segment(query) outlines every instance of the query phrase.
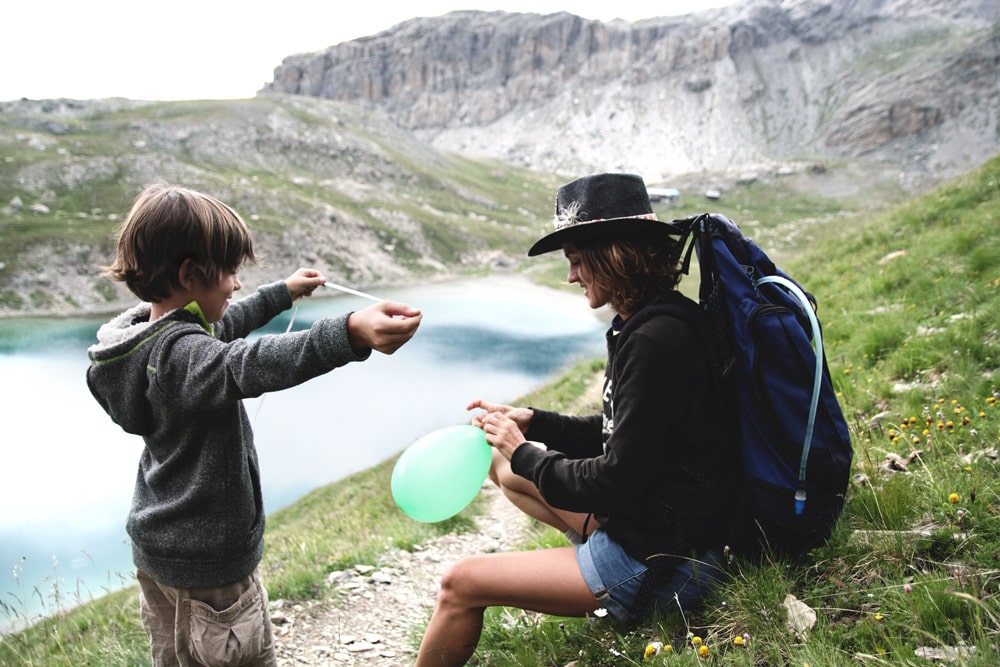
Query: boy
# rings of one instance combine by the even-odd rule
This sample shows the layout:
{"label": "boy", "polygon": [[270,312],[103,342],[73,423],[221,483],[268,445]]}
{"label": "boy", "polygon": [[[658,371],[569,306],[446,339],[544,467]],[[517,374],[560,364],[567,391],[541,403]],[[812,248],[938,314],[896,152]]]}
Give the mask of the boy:
{"label": "boy", "polygon": [[293,386],[351,362],[366,360],[373,349],[390,355],[413,336],[421,321],[421,311],[399,303],[381,302],[357,312],[316,321],[308,331],[265,336],[250,342],[245,337],[326,281],[318,271],[300,268],[287,279],[263,286],[246,298],[230,304],[232,293],[242,287],[236,272],[245,261],[257,261],[248,228],[238,214],[217,199],[185,188],[157,185],[141,192],[119,231],[116,259],[105,271],[113,280],[123,281],[142,302],[103,325],[89,351],[88,386],[99,403],[125,431],[142,436],[144,444],[127,524],[140,591],[142,621],[150,639],[154,667],[180,665],[276,665],[274,642],[266,595],[257,566],[262,557],[265,520],[256,450],[242,399]]}

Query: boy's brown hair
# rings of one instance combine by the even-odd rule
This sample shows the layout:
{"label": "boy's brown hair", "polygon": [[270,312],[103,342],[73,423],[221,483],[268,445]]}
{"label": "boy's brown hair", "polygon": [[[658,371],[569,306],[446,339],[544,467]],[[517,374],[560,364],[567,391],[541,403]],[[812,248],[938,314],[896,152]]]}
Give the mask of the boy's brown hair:
{"label": "boy's brown hair", "polygon": [[193,278],[208,284],[218,281],[224,272],[235,272],[245,261],[256,262],[258,258],[253,249],[251,234],[246,224],[234,210],[214,197],[182,187],[158,184],[146,188],[137,198],[118,232],[116,257],[111,265],[103,268],[106,275],[117,281],[124,282],[130,291],[142,300],[155,303],[166,299],[175,290],[180,289],[179,268],[185,260],[192,259]]}

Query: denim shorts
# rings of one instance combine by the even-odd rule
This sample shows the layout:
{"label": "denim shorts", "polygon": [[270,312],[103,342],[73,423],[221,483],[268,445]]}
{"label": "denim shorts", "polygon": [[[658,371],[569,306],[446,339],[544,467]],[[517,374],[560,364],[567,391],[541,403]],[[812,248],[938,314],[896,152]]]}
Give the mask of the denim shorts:
{"label": "denim shorts", "polygon": [[[628,556],[619,544],[610,538],[604,530],[597,530],[588,537],[587,541],[576,548],[577,561],[585,581],[600,603],[615,618],[623,621],[634,622],[639,620],[634,610],[636,599],[647,565]],[[678,608],[670,605],[678,605],[683,612],[700,606],[711,584],[721,579],[722,549],[712,549],[700,553],[697,560],[688,559],[679,563],[668,580],[662,582],[654,588],[653,597],[656,606],[663,611]]]}

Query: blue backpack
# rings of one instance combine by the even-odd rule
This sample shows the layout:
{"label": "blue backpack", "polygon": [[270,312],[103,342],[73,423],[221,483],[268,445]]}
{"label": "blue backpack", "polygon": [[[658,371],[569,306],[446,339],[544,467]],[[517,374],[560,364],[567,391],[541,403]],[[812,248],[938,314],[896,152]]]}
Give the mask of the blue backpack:
{"label": "blue backpack", "polygon": [[735,223],[720,214],[704,214],[673,222],[687,247],[682,270],[688,274],[692,250],[698,254],[701,281],[698,297],[714,328],[721,371],[729,394],[735,402],[744,473],[743,488],[731,522],[729,545],[734,556],[756,560],[762,557],[797,559],[828,539],[843,508],[853,454],[849,431],[834,391],[824,353],[815,299],[781,271],[753,241],[744,237]]}

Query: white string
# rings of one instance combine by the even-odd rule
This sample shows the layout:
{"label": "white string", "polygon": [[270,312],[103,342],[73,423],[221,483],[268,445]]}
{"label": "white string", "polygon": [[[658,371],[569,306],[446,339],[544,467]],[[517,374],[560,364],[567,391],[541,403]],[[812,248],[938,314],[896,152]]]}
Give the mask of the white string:
{"label": "white string", "polygon": [[328,282],[322,284],[329,288],[378,302],[384,301],[382,299],[374,296],[348,287]]}

